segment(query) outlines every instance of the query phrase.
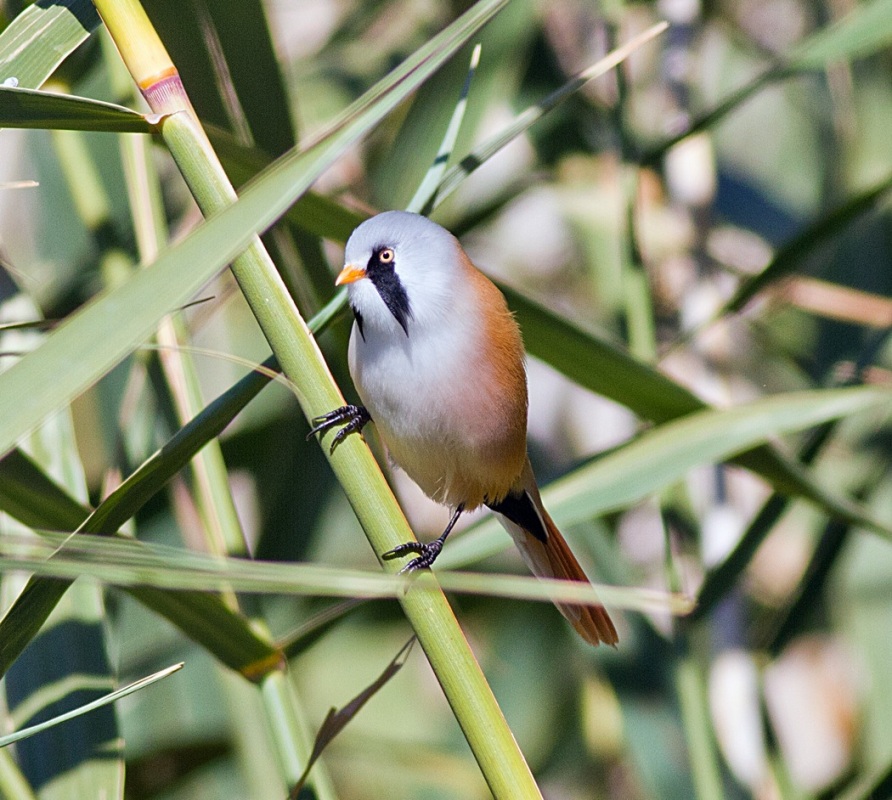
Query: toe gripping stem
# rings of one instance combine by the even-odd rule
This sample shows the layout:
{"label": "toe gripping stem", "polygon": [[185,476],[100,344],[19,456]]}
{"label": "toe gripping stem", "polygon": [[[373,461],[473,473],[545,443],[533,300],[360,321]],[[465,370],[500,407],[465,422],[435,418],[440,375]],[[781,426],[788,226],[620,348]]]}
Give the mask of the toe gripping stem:
{"label": "toe gripping stem", "polygon": [[464,510],[464,504],[460,504],[455,510],[446,528],[438,538],[426,543],[414,541],[403,543],[381,555],[383,559],[390,560],[414,553],[417,556],[400,570],[399,574],[409,573],[422,569],[429,569],[441,552],[445,541]]}
{"label": "toe gripping stem", "polygon": [[365,407],[349,404],[338,408],[326,414],[316,417],[312,421],[313,427],[305,438],[309,439],[318,433],[323,436],[331,429],[340,425],[344,425],[336,434],[330,446],[330,453],[334,453],[335,449],[342,443],[347,436],[354,433],[360,433],[365,425],[371,421],[371,417]]}

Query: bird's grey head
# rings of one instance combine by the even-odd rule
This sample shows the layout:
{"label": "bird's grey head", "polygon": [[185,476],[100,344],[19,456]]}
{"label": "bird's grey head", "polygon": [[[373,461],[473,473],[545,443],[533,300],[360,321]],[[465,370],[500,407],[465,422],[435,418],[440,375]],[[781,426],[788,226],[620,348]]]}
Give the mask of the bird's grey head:
{"label": "bird's grey head", "polygon": [[348,284],[350,302],[363,336],[369,328],[397,331],[401,329],[408,336],[412,325],[423,324],[440,314],[450,311],[454,301],[457,272],[460,268],[460,248],[454,236],[442,227],[422,216],[405,211],[389,211],[377,215],[359,225],[349,237],[345,251],[345,267],[338,279],[338,284]]}

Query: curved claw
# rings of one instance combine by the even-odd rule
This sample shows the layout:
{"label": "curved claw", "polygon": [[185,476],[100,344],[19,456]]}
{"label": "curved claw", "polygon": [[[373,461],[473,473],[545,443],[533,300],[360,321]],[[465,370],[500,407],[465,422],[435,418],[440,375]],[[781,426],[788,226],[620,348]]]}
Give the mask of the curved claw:
{"label": "curved claw", "polygon": [[403,556],[410,553],[415,553],[419,555],[400,570],[398,574],[410,573],[416,570],[430,568],[442,550],[446,539],[449,535],[464,510],[464,504],[460,504],[455,509],[446,528],[438,538],[428,543],[423,543],[416,541],[406,542],[388,551],[382,555],[382,559],[389,560]]}
{"label": "curved claw", "polygon": [[349,404],[312,419],[312,423],[314,426],[307,435],[307,440],[318,433],[323,436],[331,429],[339,425],[345,426],[335,435],[330,447],[330,453],[334,452],[338,445],[342,443],[346,437],[353,433],[359,433],[366,424],[372,420],[368,412],[363,406]]}
{"label": "curved claw", "polygon": [[383,554],[382,559],[391,560],[412,553],[419,555],[399,570],[399,574],[411,573],[417,570],[430,568],[443,549],[443,540],[439,538],[428,543],[408,542],[402,544]]}

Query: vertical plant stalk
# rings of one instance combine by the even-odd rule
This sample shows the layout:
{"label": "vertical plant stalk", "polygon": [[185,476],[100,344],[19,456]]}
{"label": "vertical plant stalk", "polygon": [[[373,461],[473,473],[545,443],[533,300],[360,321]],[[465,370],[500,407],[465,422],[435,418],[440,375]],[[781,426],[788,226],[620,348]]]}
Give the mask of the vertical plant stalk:
{"label": "vertical plant stalk", "polygon": [[713,736],[707,694],[705,676],[685,635],[681,653],[675,667],[675,682],[688,749],[696,800],[721,800],[724,796],[722,780],[717,751]]}
{"label": "vertical plant stalk", "polygon": [[[203,525],[203,533],[209,552],[221,555],[243,555],[247,548],[230,489],[226,467],[219,441],[215,437],[190,461],[194,482],[196,502]],[[164,213],[160,182],[148,151],[149,143],[146,137],[121,134],[119,142],[140,264],[151,264],[168,242],[168,234]],[[188,331],[180,315],[171,315],[162,320],[158,328],[159,358],[180,424],[184,425],[206,406],[192,355],[180,347],[188,338]],[[103,58],[115,91],[115,96],[130,96],[134,94],[132,81],[108,35],[102,37]],[[231,608],[238,609],[238,603],[234,593],[224,589],[222,595]]]}
{"label": "vertical plant stalk", "polygon": [[[293,786],[301,779],[313,748],[313,733],[302,702],[298,696],[294,681],[282,669],[267,674],[259,685],[268,727],[268,740],[277,743],[276,752],[280,762],[280,768],[289,788]],[[310,774],[316,800],[334,800],[338,797],[334,784],[324,761],[319,759],[313,764]]]}
{"label": "vertical plant stalk", "polygon": [[1,748],[0,753],[0,796],[14,798],[18,800],[37,800],[37,796],[34,792],[21,772],[12,755],[12,748]]}
{"label": "vertical plant stalk", "polygon": [[[230,489],[226,467],[219,441],[214,438],[191,461],[198,508],[203,523],[205,539],[209,552],[221,555],[244,555],[247,548]],[[140,261],[144,264],[152,263],[166,243],[167,233],[161,202],[159,181],[146,149],[147,141],[144,137],[122,135],[121,146]],[[193,357],[180,346],[189,339],[186,325],[180,317],[171,315],[160,322],[157,334],[160,349],[158,357],[167,382],[180,424],[184,425],[205,406]],[[233,593],[226,593],[227,600],[232,608],[238,607]]]}
{"label": "vertical plant stalk", "polygon": [[[438,590],[410,588],[400,600],[495,798],[509,800],[541,797],[537,785],[444,595]],[[155,113],[170,115],[161,123],[162,136],[205,216],[230,205],[236,195],[196,118],[174,67],[137,0],[93,0],[132,75]],[[294,383],[302,409],[309,419],[344,403],[316,344],[258,238],[232,265],[232,271],[286,376]],[[350,437],[329,460],[377,556],[414,537],[367,446],[356,437]],[[398,566],[384,561],[385,568],[395,572]]]}
{"label": "vertical plant stalk", "polygon": [[[99,268],[105,285],[116,285],[126,280],[133,266],[130,258],[121,247],[114,232],[108,195],[102,183],[97,166],[87,146],[84,132],[69,130],[56,130],[50,132],[50,137],[77,215],[94,241],[99,252]],[[61,91],[66,91],[69,87],[63,84],[56,84]]]}
{"label": "vertical plant stalk", "polygon": [[[615,72],[617,92],[616,101],[612,111],[615,129],[619,132],[620,143],[620,184],[625,226],[622,233],[623,292],[630,350],[636,357],[651,363],[656,357],[655,332],[650,282],[644,262],[639,239],[637,201],[639,194],[639,168],[635,162],[632,142],[625,122],[625,108],[628,98],[628,84],[622,65],[618,65]],[[617,48],[618,31],[616,25],[608,23],[609,46],[612,51]]]}

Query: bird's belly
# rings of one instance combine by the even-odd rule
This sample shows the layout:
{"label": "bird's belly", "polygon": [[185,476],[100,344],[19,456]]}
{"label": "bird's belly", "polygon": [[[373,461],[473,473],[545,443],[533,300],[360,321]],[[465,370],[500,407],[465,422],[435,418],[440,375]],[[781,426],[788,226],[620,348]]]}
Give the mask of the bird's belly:
{"label": "bird's belly", "polygon": [[420,364],[417,350],[389,348],[385,351],[354,353],[363,342],[351,344],[351,372],[358,391],[392,460],[408,474],[430,498],[451,506],[462,504],[468,509],[479,506],[487,499],[499,499],[504,496],[522,471],[525,460],[525,438],[518,437],[510,416],[517,413],[505,399],[485,390],[483,381],[469,369],[468,359],[460,352],[428,352]]}

